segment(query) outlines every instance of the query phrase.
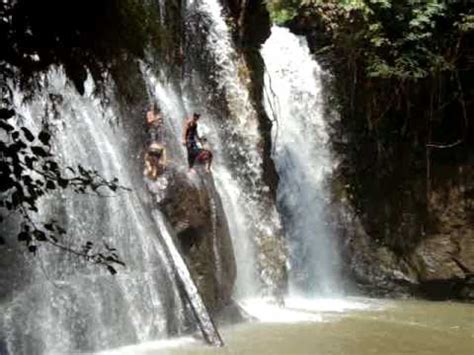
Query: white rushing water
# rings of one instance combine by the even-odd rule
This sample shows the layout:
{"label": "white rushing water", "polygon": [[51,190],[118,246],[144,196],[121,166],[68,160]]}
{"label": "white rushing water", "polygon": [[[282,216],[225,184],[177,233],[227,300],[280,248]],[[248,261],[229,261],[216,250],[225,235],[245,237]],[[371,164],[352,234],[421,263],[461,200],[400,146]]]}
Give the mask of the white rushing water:
{"label": "white rushing water", "polygon": [[206,35],[206,47],[215,60],[214,76],[218,83],[218,87],[227,104],[228,117],[213,117],[213,131],[217,133],[213,138],[218,152],[214,174],[218,190],[223,202],[225,211],[229,221],[237,265],[236,297],[240,299],[258,296],[273,291],[281,285],[276,285],[278,277],[267,260],[264,243],[267,243],[266,248],[279,249],[280,245],[278,239],[280,224],[277,212],[274,205],[269,199],[269,191],[262,181],[262,158],[259,150],[260,138],[257,114],[251,102],[245,75],[246,68],[243,59],[239,57],[233,45],[230,31],[223,14],[223,10],[218,0],[196,0],[192,9],[209,19]]}
{"label": "white rushing water", "polygon": [[[212,116],[206,114],[205,108],[198,107],[188,101],[186,103],[177,93],[178,89],[171,84],[158,79],[149,70],[146,75],[149,79],[150,86],[153,88],[155,97],[164,113],[167,123],[177,139],[171,145],[178,146],[185,118],[194,112],[201,112],[203,116],[199,123],[199,133],[208,139],[212,146],[214,157],[212,172],[225,212],[228,221],[237,263],[237,273],[236,290],[237,296],[256,295],[259,289],[259,280],[257,268],[255,247],[251,237],[255,234],[246,214],[251,211],[242,208],[245,204],[242,189],[239,185],[233,172],[225,167],[226,163],[223,156],[224,148],[221,144],[221,139],[218,132],[219,128],[212,122]],[[177,155],[183,168],[185,168],[186,161],[184,148]],[[196,175],[188,178],[196,180]]]}
{"label": "white rushing water", "polygon": [[278,201],[290,249],[290,269],[289,273],[290,295],[298,295],[310,297],[338,294],[338,256],[335,237],[328,220],[329,206],[329,195],[327,181],[334,164],[328,146],[328,130],[323,101],[322,70],[311,56],[305,39],[292,34],[288,29],[273,27],[271,35],[261,50],[266,65],[265,86],[265,105],[268,115],[276,119],[277,123],[273,128],[273,156],[280,179],[278,189]]}
{"label": "white rushing water", "polygon": [[[9,266],[13,285],[18,272],[24,282],[1,307],[0,328],[4,330],[3,341],[9,354],[54,353],[95,350],[158,339],[182,333],[189,324],[189,314],[186,310],[186,301],[182,301],[175,279],[175,267],[160,240],[160,232],[167,232],[164,225],[157,226],[140,194],[140,189],[132,171],[136,169],[126,151],[127,135],[119,128],[109,124],[118,114],[113,106],[103,107],[99,99],[93,96],[93,85],[90,79],[86,82],[86,93],[81,97],[60,71],[51,70],[45,81],[43,93],[27,105],[21,104],[22,94],[17,92],[15,99],[17,109],[32,130],[44,116],[55,134],[54,151],[63,164],[96,169],[107,179],[118,178],[121,185],[134,188],[131,192],[119,191],[115,194],[103,190],[104,198],[92,194],[80,195],[68,192],[52,196],[42,202],[42,213],[36,218],[39,223],[50,217],[59,220],[68,231],[67,239],[62,242],[78,248],[89,240],[100,246],[104,241],[117,249],[126,265],[115,277],[98,267],[85,264],[75,256],[42,246],[37,257],[31,257]],[[52,97],[56,101],[57,118],[51,109]]]}
{"label": "white rushing water", "polygon": [[[272,272],[265,272],[265,255],[262,251],[262,238],[272,239],[267,247],[271,247],[271,243],[277,243],[277,232],[281,226],[274,204],[269,203],[263,196],[269,196],[268,189],[262,182],[262,160],[258,148],[260,141],[257,116],[249,97],[249,92],[239,72],[243,68],[232,42],[231,35],[218,0],[196,0],[187,2],[187,37],[193,40],[186,47],[185,58],[192,61],[192,69],[181,81],[180,85],[175,85],[162,76],[154,75],[153,70],[145,70],[151,90],[163,111],[170,131],[179,139],[186,116],[190,116],[194,112],[200,112],[202,117],[199,123],[200,134],[206,137],[210,143],[214,152],[214,160],[212,172],[228,221],[237,263],[237,277],[235,289],[236,298],[256,297],[267,289],[275,288]],[[214,89],[220,92],[219,99],[225,101],[227,112],[216,111],[217,104],[206,90],[213,85],[212,80],[216,83]],[[200,72],[200,66],[205,67],[212,65],[212,78],[208,78]],[[211,57],[210,63],[204,63],[206,59],[196,58],[196,54],[205,58]],[[180,148],[179,156],[184,157],[184,148]],[[178,146],[176,141],[171,145]]]}
{"label": "white rushing water", "polygon": [[[28,266],[17,271],[14,265],[10,277],[19,279],[26,272],[25,281],[1,304],[0,325],[7,332],[0,335],[0,351],[4,341],[9,353],[59,353],[108,349],[163,339],[194,329],[197,321],[208,338],[221,342],[185,265],[174,245],[166,223],[159,212],[152,214],[139,180],[141,168],[129,151],[131,134],[115,123],[120,122],[118,105],[114,100],[106,107],[93,95],[94,87],[90,78],[86,83],[86,93],[81,97],[60,71],[52,70],[45,81],[44,96],[26,105],[21,104],[21,92],[16,95],[16,106],[29,122],[45,114],[55,133],[54,152],[65,165],[91,167],[108,179],[117,177],[122,185],[135,188],[130,192],[119,191],[115,196],[102,197],[64,193],[45,200],[42,218],[54,217],[66,226],[70,245],[80,245],[90,240],[100,244],[103,240],[117,249],[127,266],[112,276],[68,255],[44,248],[37,259],[20,261]],[[179,142],[185,118],[195,112],[203,113],[198,129],[209,139],[215,157],[212,173],[228,221],[237,263],[236,297],[257,313],[263,311],[263,319],[274,312],[259,301],[263,295],[270,295],[282,285],[285,254],[279,234],[281,230],[279,216],[262,179],[261,146],[257,115],[249,97],[245,74],[246,68],[233,46],[230,32],[218,0],[187,1],[186,16],[198,16],[198,26],[186,27],[187,36],[197,40],[187,46],[186,60],[193,60],[193,69],[182,78],[172,81],[144,66],[142,70],[152,95],[164,113],[167,136],[165,140],[179,169],[186,169],[185,151]],[[303,42],[290,34],[276,29],[263,51],[276,97],[268,98],[277,109],[279,128],[274,158],[281,178],[278,199],[285,217],[285,225],[291,245],[291,284],[294,294],[309,292],[301,284],[311,284],[311,292],[329,293],[337,289],[337,259],[324,216],[327,194],[324,184],[325,175],[331,171],[331,160],[326,146],[327,134],[321,110],[319,68],[311,59]],[[176,277],[180,277],[187,294],[180,292]],[[207,77],[202,67],[212,67],[212,78]],[[219,103],[207,92],[209,88],[218,93]],[[198,177],[189,175],[191,180],[199,184]],[[198,52],[203,54],[203,58],[192,58]],[[218,254],[216,268],[220,266]],[[197,319],[190,314],[192,308]]]}
{"label": "white rushing water", "polygon": [[241,304],[244,310],[263,323],[293,323],[322,322],[327,315],[334,314],[343,314],[352,312],[358,310],[364,310],[381,308],[376,301],[366,299],[350,298],[341,299],[329,298],[321,298],[313,299],[293,297],[285,300],[285,306],[283,307],[271,303],[261,299],[247,300]]}

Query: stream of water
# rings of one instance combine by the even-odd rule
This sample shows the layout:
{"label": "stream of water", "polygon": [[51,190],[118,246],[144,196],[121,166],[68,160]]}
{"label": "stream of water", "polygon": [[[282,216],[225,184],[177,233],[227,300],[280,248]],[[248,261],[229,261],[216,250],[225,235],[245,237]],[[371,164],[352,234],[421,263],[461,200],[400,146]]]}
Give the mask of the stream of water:
{"label": "stream of water", "polygon": [[290,269],[289,273],[290,295],[302,295],[313,297],[334,295],[340,293],[338,271],[339,257],[333,231],[329,222],[329,199],[328,178],[334,166],[329,147],[328,124],[323,97],[322,70],[312,58],[305,39],[294,35],[287,28],[273,27],[271,35],[264,45],[261,52],[266,64],[265,83],[265,105],[268,115],[276,120],[273,129],[273,156],[279,177],[277,198],[283,220],[290,252]]}
{"label": "stream of water", "polygon": [[[127,137],[120,127],[109,124],[117,115],[113,105],[105,107],[92,94],[94,88],[90,78],[86,83],[86,93],[82,97],[67,80],[62,71],[54,69],[45,77],[43,95],[27,105],[22,104],[22,93],[17,93],[15,97],[16,107],[26,124],[33,132],[39,117],[45,117],[55,134],[54,151],[65,166],[80,165],[98,170],[107,180],[117,177],[123,186],[134,187],[133,191],[102,192],[105,197],[88,194],[80,195],[69,192],[54,195],[42,201],[41,213],[36,218],[38,222],[53,218],[58,219],[68,232],[65,244],[77,249],[88,240],[100,245],[103,241],[118,249],[127,266],[114,276],[96,266],[90,265],[72,255],[45,246],[40,248],[38,257],[21,257],[2,269],[7,280],[14,288],[1,302],[0,327],[4,331],[0,340],[10,354],[61,353],[78,350],[94,350],[166,337],[184,332],[194,322],[177,287],[173,264],[159,238],[164,226],[157,226],[140,191],[140,182],[134,179],[136,166],[127,154]],[[51,102],[41,97],[56,97],[56,109],[51,111]],[[4,250],[5,256],[5,262],[9,261],[9,250]]]}
{"label": "stream of water", "polygon": [[[178,84],[168,80],[164,75],[157,75],[151,70],[144,69],[151,92],[164,112],[170,130],[176,138],[169,144],[178,148],[184,120],[194,112],[200,112],[203,118],[199,121],[199,130],[201,135],[207,138],[215,154],[212,172],[229,224],[237,265],[237,279],[235,289],[235,298],[242,299],[262,295],[275,289],[274,273],[262,265],[261,260],[266,258],[261,248],[263,237],[277,239],[280,226],[280,220],[274,204],[270,202],[268,189],[262,181],[262,159],[258,150],[259,142],[258,119],[250,99],[248,90],[239,73],[239,57],[233,46],[230,31],[223,15],[223,10],[218,0],[188,1],[185,13],[186,21],[186,37],[189,41],[185,54],[187,71],[183,77],[178,79]],[[184,148],[180,147],[176,156],[185,157]],[[205,68],[212,68],[210,75]]]}

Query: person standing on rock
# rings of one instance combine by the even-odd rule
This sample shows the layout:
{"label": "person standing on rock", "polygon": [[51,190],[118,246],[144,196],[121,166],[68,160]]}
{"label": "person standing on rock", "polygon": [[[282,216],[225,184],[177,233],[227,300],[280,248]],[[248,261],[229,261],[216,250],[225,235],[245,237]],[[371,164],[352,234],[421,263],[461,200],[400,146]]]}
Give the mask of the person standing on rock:
{"label": "person standing on rock", "polygon": [[148,111],[146,115],[146,120],[150,137],[152,143],[162,143],[163,139],[163,130],[164,132],[163,121],[161,111],[156,103],[151,103]]}
{"label": "person standing on rock", "polygon": [[146,120],[148,128],[149,138],[149,144],[144,158],[145,162],[145,166],[144,175],[152,180],[156,180],[165,170],[167,164],[166,149],[164,145],[164,132],[163,121],[159,107],[155,103],[150,105],[149,109],[146,115]]}
{"label": "person standing on rock", "polygon": [[[182,143],[186,146],[188,158],[188,165],[190,171],[194,171],[194,165],[196,161],[206,163],[206,171],[210,173],[210,169],[212,161],[212,153],[208,150],[199,148],[198,144],[201,140],[198,134],[197,128],[200,117],[200,113],[194,113],[192,117],[186,120],[183,130]],[[197,159],[201,157],[204,159]]]}

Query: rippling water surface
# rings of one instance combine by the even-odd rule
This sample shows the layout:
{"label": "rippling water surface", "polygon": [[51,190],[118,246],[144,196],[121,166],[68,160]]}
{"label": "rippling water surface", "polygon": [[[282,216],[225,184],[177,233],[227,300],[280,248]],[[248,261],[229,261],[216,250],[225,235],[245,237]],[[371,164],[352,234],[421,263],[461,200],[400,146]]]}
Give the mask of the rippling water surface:
{"label": "rippling water surface", "polygon": [[222,334],[227,345],[223,348],[217,349],[205,346],[198,340],[187,338],[165,343],[161,342],[142,344],[136,347],[118,349],[109,354],[275,354],[314,354],[318,355],[339,354],[357,355],[376,354],[445,354],[470,355],[474,354],[474,305],[457,303],[444,303],[416,301],[384,301],[357,299],[349,300],[319,300],[312,301],[292,300],[283,308],[262,303],[246,303],[243,307],[261,320],[223,329]]}

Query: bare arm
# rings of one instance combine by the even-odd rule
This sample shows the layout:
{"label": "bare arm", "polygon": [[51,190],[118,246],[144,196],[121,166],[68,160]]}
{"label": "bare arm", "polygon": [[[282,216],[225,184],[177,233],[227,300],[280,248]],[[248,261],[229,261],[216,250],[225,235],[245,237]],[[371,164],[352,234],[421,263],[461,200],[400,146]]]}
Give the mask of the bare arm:
{"label": "bare arm", "polygon": [[146,115],[147,124],[151,124],[154,120],[154,113],[152,111],[148,111]]}
{"label": "bare arm", "polygon": [[166,148],[163,148],[162,154],[160,159],[161,161],[161,163],[164,167],[167,163],[167,153]]}
{"label": "bare arm", "polygon": [[190,121],[188,120],[186,120],[186,122],[183,128],[182,141],[183,145],[186,145],[187,131],[188,133],[189,125]]}
{"label": "bare arm", "polygon": [[143,165],[145,165],[144,174],[147,175],[148,175],[151,169],[151,165],[149,159],[149,154],[147,153],[146,152],[144,160],[145,164]]}

